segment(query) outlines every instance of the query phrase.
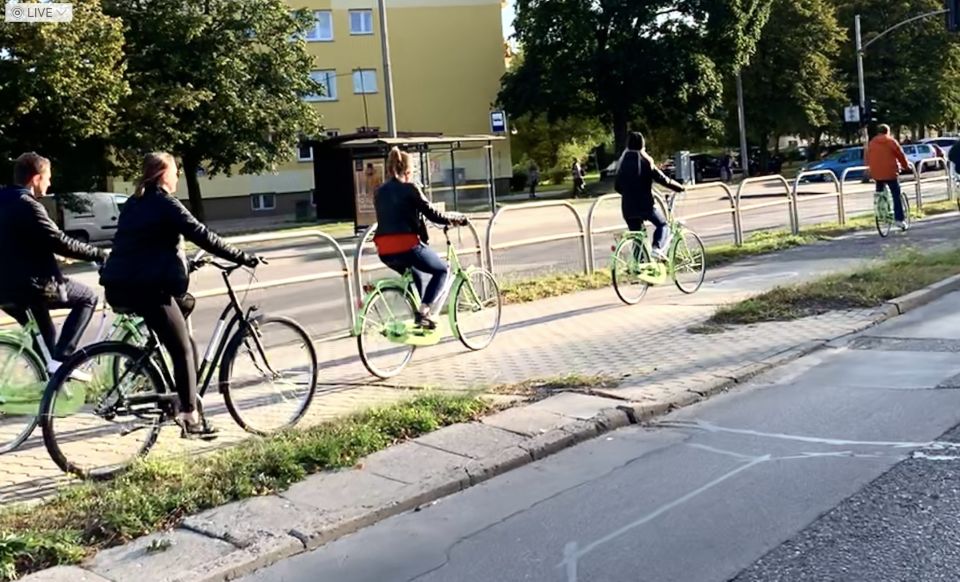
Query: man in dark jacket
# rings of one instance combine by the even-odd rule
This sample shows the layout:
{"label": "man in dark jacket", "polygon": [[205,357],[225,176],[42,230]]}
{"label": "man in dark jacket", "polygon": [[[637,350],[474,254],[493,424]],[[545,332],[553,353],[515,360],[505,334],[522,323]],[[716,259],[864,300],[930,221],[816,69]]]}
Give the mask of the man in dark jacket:
{"label": "man in dark jacket", "polygon": [[[62,275],[55,255],[87,261],[103,262],[107,258],[104,251],[70,238],[57,227],[37,199],[45,196],[51,180],[51,168],[49,160],[32,152],[21,155],[15,162],[13,187],[0,190],[0,248],[4,248],[4,270],[0,282],[0,304],[5,312],[24,326],[28,321],[27,310],[31,312],[37,323],[44,342],[51,351],[52,362],[48,362],[50,371],[55,371],[61,361],[75,351],[96,308],[97,297],[92,289]],[[55,346],[56,330],[49,309],[71,309]]]}
{"label": "man in dark jacket", "polygon": [[646,220],[654,225],[655,231],[652,243],[654,258],[665,260],[666,245],[670,242],[666,239],[666,218],[657,207],[653,197],[653,182],[677,192],[685,191],[683,185],[669,178],[654,164],[652,159],[645,149],[645,138],[638,132],[633,132],[629,135],[627,147],[621,157],[617,170],[615,189],[622,197],[622,215],[630,231],[642,231]]}

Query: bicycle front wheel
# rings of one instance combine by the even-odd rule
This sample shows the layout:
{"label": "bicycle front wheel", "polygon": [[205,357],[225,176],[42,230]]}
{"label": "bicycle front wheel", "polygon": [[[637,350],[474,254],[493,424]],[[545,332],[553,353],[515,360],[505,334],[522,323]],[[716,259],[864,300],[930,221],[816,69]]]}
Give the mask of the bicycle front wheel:
{"label": "bicycle front wheel", "polygon": [[875,221],[878,234],[882,237],[887,237],[893,225],[894,219],[891,198],[887,193],[879,194],[875,197]]}
{"label": "bicycle front wheel", "polygon": [[685,294],[692,294],[699,290],[704,280],[706,268],[705,259],[705,248],[702,241],[698,235],[692,231],[683,228],[681,236],[672,246],[671,253],[671,262],[673,266],[673,279],[678,289]]}
{"label": "bicycle front wheel", "polygon": [[246,431],[260,435],[266,435],[295,425],[304,417],[314,397],[318,379],[317,355],[312,341],[307,332],[293,320],[283,317],[266,317],[259,320],[252,320],[238,330],[229,343],[220,368],[220,383],[225,405],[233,419]]}
{"label": "bicycle front wheel", "polygon": [[905,193],[901,193],[901,202],[904,214],[904,223],[908,228],[911,224],[911,212],[908,198]]}
{"label": "bicycle front wheel", "polygon": [[414,324],[416,313],[416,308],[410,295],[400,288],[390,287],[375,292],[370,297],[361,313],[362,324],[358,338],[358,348],[361,360],[369,372],[378,378],[387,379],[397,375],[404,369],[411,359],[416,347],[403,341]]}
{"label": "bicycle front wheel", "polygon": [[82,349],[62,363],[46,388],[40,408],[40,422],[46,448],[54,462],[64,471],[88,479],[109,479],[127,470],[136,459],[147,454],[156,442],[163,422],[173,409],[162,401],[168,395],[166,386],[150,352],[131,345],[117,342],[102,342]]}
{"label": "bicycle front wheel", "polygon": [[31,435],[36,426],[43,392],[48,380],[48,375],[42,362],[35,354],[13,339],[0,338],[0,454],[15,450]]}
{"label": "bicycle front wheel", "polygon": [[491,273],[481,268],[464,274],[460,280],[454,296],[453,329],[455,334],[466,348],[476,351],[484,349],[491,344],[499,329],[502,309],[501,295],[497,282]]}
{"label": "bicycle front wheel", "polygon": [[614,289],[618,297],[627,305],[635,305],[643,299],[650,285],[641,278],[644,264],[649,264],[651,260],[643,238],[637,237],[625,237],[617,244],[611,267],[612,280]]}

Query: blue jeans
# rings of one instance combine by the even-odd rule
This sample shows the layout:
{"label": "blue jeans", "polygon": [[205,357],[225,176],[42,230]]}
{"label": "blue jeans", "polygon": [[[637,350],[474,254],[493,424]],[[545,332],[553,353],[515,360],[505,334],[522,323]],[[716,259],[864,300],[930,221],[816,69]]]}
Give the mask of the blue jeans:
{"label": "blue jeans", "polygon": [[[403,253],[380,256],[381,261],[388,267],[401,274],[405,273],[407,269],[412,269],[414,280],[423,305],[432,305],[436,299],[447,277],[447,266],[437,253],[422,243],[413,249]],[[424,280],[427,275],[431,276],[429,283],[424,289]]]}
{"label": "blue jeans", "polygon": [[904,221],[905,216],[901,196],[901,189],[898,179],[892,180],[880,180],[876,181],[876,192],[879,193],[883,191],[884,186],[888,186],[893,200],[894,213],[896,221],[900,222]]}
{"label": "blue jeans", "polygon": [[666,232],[667,221],[658,207],[655,206],[640,215],[631,217],[624,217],[629,230],[635,232],[644,230],[644,221],[649,221],[655,228],[652,244],[653,249],[666,250],[662,248]]}

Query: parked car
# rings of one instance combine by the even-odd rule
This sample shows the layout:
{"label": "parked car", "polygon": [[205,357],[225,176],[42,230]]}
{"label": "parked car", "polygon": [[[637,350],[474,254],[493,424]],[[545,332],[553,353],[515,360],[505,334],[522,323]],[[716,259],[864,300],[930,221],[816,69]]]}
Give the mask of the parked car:
{"label": "parked car", "polygon": [[[918,143],[916,144],[902,145],[906,157],[915,168],[921,160],[939,157],[932,144],[926,143]],[[923,171],[930,171],[934,169],[943,169],[943,164],[939,163],[935,164],[931,163],[924,166]],[[905,169],[900,173],[907,174],[912,173],[909,169]]]}
{"label": "parked car", "polygon": [[[721,158],[710,154],[700,153],[694,153],[689,156],[694,166],[694,177],[696,183],[701,183],[707,180],[718,179],[722,179],[721,168]],[[659,167],[661,170],[672,179],[676,179],[674,159],[670,159]]]}
{"label": "parked car", "polygon": [[[826,170],[832,172],[839,180],[846,169],[865,165],[863,157],[863,147],[848,147],[833,152],[819,161],[806,164],[800,170],[804,172],[809,171]],[[861,170],[847,173],[847,180],[863,180],[865,172]],[[803,181],[823,181],[828,178],[823,175],[807,177]]]}
{"label": "parked car", "polygon": [[[69,235],[82,241],[96,243],[112,241],[116,231],[120,211],[128,198],[126,194],[103,192],[94,192],[90,193],[72,193],[86,202],[87,210],[80,212],[75,212],[64,208],[62,230]],[[46,207],[51,217],[56,217],[54,196],[47,196],[41,200]]]}
{"label": "parked car", "polygon": [[960,138],[954,137],[938,137],[936,138],[927,138],[919,141],[922,144],[930,144],[938,146],[943,151],[945,156],[949,155],[950,150],[957,142]]}

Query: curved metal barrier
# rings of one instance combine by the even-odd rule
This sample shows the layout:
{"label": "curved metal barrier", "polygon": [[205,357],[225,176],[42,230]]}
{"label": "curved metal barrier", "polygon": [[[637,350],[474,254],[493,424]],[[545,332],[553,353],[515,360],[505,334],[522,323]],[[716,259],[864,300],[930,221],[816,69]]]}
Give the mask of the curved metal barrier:
{"label": "curved metal barrier", "polygon": [[741,204],[744,187],[753,184],[772,182],[779,182],[784,188],[785,192],[791,231],[796,235],[799,229],[796,208],[796,202],[789,184],[783,176],[777,175],[744,179],[740,184],[736,194],[737,212],[739,216],[738,220],[742,230],[742,213],[747,210],[754,210],[784,205],[784,200],[779,200],[749,205],[745,207]]}
{"label": "curved metal barrier", "polygon": [[730,205],[729,209],[714,210],[690,214],[685,214],[681,219],[686,221],[701,218],[726,215],[728,214],[732,216],[732,223],[735,245],[742,245],[742,232],[736,197],[730,187],[721,182],[714,182],[687,186],[684,192],[676,194],[671,200],[671,214],[673,214],[673,209],[679,197],[692,192],[698,192],[713,189],[718,189],[722,190]]}
{"label": "curved metal barrier", "polygon": [[[587,248],[587,232],[585,228],[583,218],[573,205],[564,201],[546,201],[541,202],[503,206],[492,216],[488,225],[486,235],[486,254],[488,270],[495,275],[493,263],[493,251],[558,241],[576,239],[580,241],[585,274],[589,274],[594,270],[589,260],[589,254]],[[500,217],[507,212],[547,208],[562,207],[569,209],[575,217],[579,231],[575,233],[561,233],[528,238],[494,245],[492,239],[494,228]]]}
{"label": "curved metal barrier", "polygon": [[[916,188],[916,202],[918,210],[922,208],[923,199],[922,190],[922,184],[926,183],[928,184],[942,181],[947,184],[948,194],[948,199],[952,190],[949,163],[944,157],[933,157],[920,160],[915,164],[914,169]],[[923,174],[924,167],[933,164],[937,165],[942,164],[947,171],[946,176],[930,178],[924,181]]]}
{"label": "curved metal barrier", "polygon": [[844,169],[840,178],[840,185],[841,195],[846,203],[848,193],[847,188],[847,178],[850,173],[855,172],[866,172],[870,169],[866,166],[855,166]]}
{"label": "curved metal barrier", "polygon": [[[309,230],[284,233],[266,233],[225,238],[224,240],[232,245],[305,239],[313,239],[325,241],[332,246],[342,268],[337,271],[327,271],[269,281],[252,281],[245,284],[238,284],[234,286],[236,292],[275,288],[330,279],[343,279],[347,305],[348,329],[352,328],[356,313],[356,306],[353,289],[350,279],[350,268],[345,254],[339,243],[330,235],[319,230]],[[191,293],[197,299],[221,296],[228,294],[225,286]],[[70,310],[52,310],[51,315],[56,318],[68,315]],[[12,318],[0,318],[0,326],[16,323]],[[208,253],[201,249],[193,256],[198,259]],[[105,310],[105,304],[99,303],[96,311]]]}
{"label": "curved metal barrier", "polygon": [[[837,202],[838,221],[841,226],[846,223],[845,216],[846,218],[843,193],[841,183],[834,172],[827,170],[814,170],[812,171],[800,172],[795,178],[793,186],[793,197],[798,208],[799,206],[799,199],[798,192],[801,180],[806,177],[819,176],[829,176],[833,182],[836,189],[834,193],[828,193],[805,195],[804,199],[810,201],[829,198],[836,198]],[[797,218],[797,226],[799,229],[799,208],[795,210]]]}
{"label": "curved metal barrier", "polygon": [[[595,235],[626,230],[626,225],[621,221],[619,225],[599,228],[594,228],[595,214],[598,207],[606,201],[621,200],[622,196],[619,194],[608,194],[598,197],[591,206],[588,212],[586,229],[587,237],[587,254],[591,270],[595,269],[596,260],[595,251]],[[672,198],[669,207],[664,201],[663,197],[658,192],[654,192],[654,199],[666,217],[671,217],[673,213],[673,203],[677,198]]]}
{"label": "curved metal barrier", "polygon": [[[353,261],[353,267],[354,283],[357,295],[357,305],[363,301],[363,273],[389,269],[381,263],[364,266],[362,262],[364,248],[372,243],[373,236],[376,231],[377,223],[375,222],[367,228],[359,239],[355,247]],[[477,244],[473,247],[456,250],[458,256],[472,253],[476,253],[479,266],[483,266],[483,244],[476,226],[470,221],[467,226]],[[433,223],[427,222],[429,226],[436,227]]]}

